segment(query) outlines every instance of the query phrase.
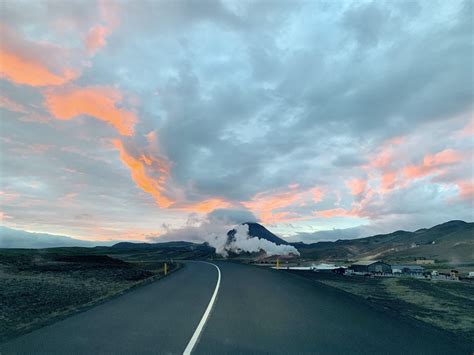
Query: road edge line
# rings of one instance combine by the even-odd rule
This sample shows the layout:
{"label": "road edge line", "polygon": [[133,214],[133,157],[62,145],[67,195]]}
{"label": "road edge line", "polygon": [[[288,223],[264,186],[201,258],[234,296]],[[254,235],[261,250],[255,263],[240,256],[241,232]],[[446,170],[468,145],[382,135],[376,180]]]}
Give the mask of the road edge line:
{"label": "road edge line", "polygon": [[190,355],[197,344],[200,336],[208,319],[213,307],[217,297],[218,292],[220,287],[221,277],[221,272],[219,267],[215,264],[207,262],[202,262],[208,264],[209,264],[215,267],[218,272],[218,276],[216,286],[214,292],[206,309],[196,329],[195,330],[193,335],[187,345],[182,355]]}

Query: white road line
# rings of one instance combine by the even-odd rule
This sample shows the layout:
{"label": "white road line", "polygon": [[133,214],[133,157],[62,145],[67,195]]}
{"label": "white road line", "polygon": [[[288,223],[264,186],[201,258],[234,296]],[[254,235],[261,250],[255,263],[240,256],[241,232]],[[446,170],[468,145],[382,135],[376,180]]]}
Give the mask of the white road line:
{"label": "white road line", "polygon": [[182,355],[190,355],[197,343],[207,321],[211,312],[213,307],[216,300],[220,285],[221,277],[221,272],[218,266],[212,263],[202,262],[212,265],[217,269],[218,273],[218,277],[215,289],[207,308],[193,335],[185,349]]}

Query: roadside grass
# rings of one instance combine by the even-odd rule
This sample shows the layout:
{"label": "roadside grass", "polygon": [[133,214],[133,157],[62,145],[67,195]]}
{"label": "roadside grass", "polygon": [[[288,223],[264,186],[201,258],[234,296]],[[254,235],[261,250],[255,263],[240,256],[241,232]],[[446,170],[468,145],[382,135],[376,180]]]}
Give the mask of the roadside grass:
{"label": "roadside grass", "polygon": [[298,272],[297,274],[337,288],[363,298],[373,304],[393,311],[402,316],[416,319],[435,327],[449,332],[470,341],[474,338],[474,282],[432,281],[421,279],[399,277],[395,278],[372,278],[360,276],[341,276],[330,273],[320,273],[308,271],[306,272]]}
{"label": "roadside grass", "polygon": [[[11,250],[0,250],[0,342],[2,342],[90,307],[163,275],[163,262],[130,263],[104,255],[88,254],[81,250],[63,252],[62,250]],[[177,268],[177,263],[168,266],[170,272]]]}

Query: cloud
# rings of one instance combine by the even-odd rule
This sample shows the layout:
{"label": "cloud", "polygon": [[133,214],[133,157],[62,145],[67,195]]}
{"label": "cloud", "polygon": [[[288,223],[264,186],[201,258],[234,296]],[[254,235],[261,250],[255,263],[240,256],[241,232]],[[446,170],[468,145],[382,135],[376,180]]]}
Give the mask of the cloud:
{"label": "cloud", "polygon": [[474,198],[474,181],[472,180],[466,180],[464,181],[459,181],[458,184],[459,191],[459,195],[463,200],[470,201],[472,205]]}
{"label": "cloud", "polygon": [[356,214],[352,211],[349,211],[343,208],[333,208],[335,209],[321,210],[314,212],[315,215],[319,217],[329,218],[336,217],[341,217],[350,216]]}
{"label": "cloud", "polygon": [[444,167],[458,162],[462,160],[461,155],[457,152],[451,149],[447,149],[433,155],[431,154],[425,156],[422,163],[419,165],[411,165],[404,168],[404,174],[409,178],[418,178],[438,172]]}
{"label": "cloud", "polygon": [[106,45],[106,38],[110,33],[109,29],[103,26],[98,25],[91,28],[87,36],[85,41],[86,47],[90,55],[95,54],[97,50],[98,50]]}
{"label": "cloud", "polygon": [[219,221],[225,221],[231,224],[240,224],[248,222],[258,222],[257,218],[255,217],[253,213],[248,210],[242,209],[229,209],[219,208],[221,209],[216,209],[210,212],[208,215],[209,220],[214,221],[214,220]]}
{"label": "cloud", "polygon": [[3,96],[0,96],[0,107],[4,108],[10,111],[20,113],[27,113],[27,109],[22,105],[16,102],[15,102],[8,98]]}
{"label": "cloud", "polygon": [[373,3],[347,1],[340,4],[302,1],[249,2],[243,3],[216,0],[183,2],[122,2],[100,1],[87,4],[74,0],[63,2],[6,2],[2,8],[2,52],[11,57],[0,78],[2,114],[1,151],[2,191],[19,197],[1,206],[10,227],[90,238],[142,238],[166,232],[162,224],[185,227],[190,214],[203,218],[215,209],[245,209],[286,236],[301,231],[377,225],[389,232],[403,224],[410,227],[438,224],[444,218],[471,219],[472,144],[472,15],[472,2],[438,2],[434,5],[420,1]]}
{"label": "cloud", "polygon": [[91,56],[95,55],[98,50],[105,46],[107,42],[106,40],[112,33],[120,23],[120,9],[118,3],[104,0],[99,0],[98,4],[100,19],[103,24],[99,25],[95,25],[89,29],[88,33],[85,39],[85,45],[89,55]]}
{"label": "cloud", "polygon": [[138,155],[135,156],[127,151],[124,145],[120,140],[116,139],[113,144],[120,154],[120,158],[125,165],[130,169],[132,178],[136,185],[144,191],[152,195],[157,205],[161,207],[168,207],[173,204],[172,200],[164,195],[165,186],[166,180],[170,173],[169,163],[164,160],[146,153],[134,152]]}
{"label": "cloud", "polygon": [[257,214],[263,223],[274,223],[286,221],[294,221],[302,218],[296,212],[284,211],[280,211],[283,209],[288,209],[291,207],[300,207],[308,204],[312,205],[321,201],[324,196],[324,192],[320,188],[316,187],[307,189],[302,189],[296,184],[290,184],[287,190],[279,191],[268,191],[259,193],[252,197],[250,201],[243,201],[242,204],[247,208]]}
{"label": "cloud", "polygon": [[28,85],[37,87],[46,86],[55,86],[62,85],[76,78],[79,74],[78,70],[65,66],[63,61],[59,60],[68,57],[67,50],[47,43],[38,43],[25,39],[7,27],[3,25],[0,28],[0,35],[2,39],[0,54],[0,77],[11,81],[18,84]]}
{"label": "cloud", "polygon": [[363,179],[354,179],[347,181],[346,185],[347,185],[351,192],[351,194],[356,196],[359,195],[365,191],[367,187],[367,181]]}
{"label": "cloud", "polygon": [[85,115],[90,116],[102,121],[106,122],[116,128],[121,135],[130,136],[134,134],[134,126],[138,120],[137,116],[132,112],[122,108],[118,108],[118,104],[122,103],[123,99],[123,95],[119,90],[109,87],[89,87],[81,88],[74,87],[58,90],[51,90],[46,93],[45,104],[49,111],[53,114],[55,118],[62,120],[69,120],[81,115]]}
{"label": "cloud", "polygon": [[202,213],[207,213],[212,211],[217,208],[222,208],[231,207],[232,204],[220,198],[211,198],[213,199],[208,199],[198,202],[191,202],[179,203],[173,207],[181,210],[189,212]]}

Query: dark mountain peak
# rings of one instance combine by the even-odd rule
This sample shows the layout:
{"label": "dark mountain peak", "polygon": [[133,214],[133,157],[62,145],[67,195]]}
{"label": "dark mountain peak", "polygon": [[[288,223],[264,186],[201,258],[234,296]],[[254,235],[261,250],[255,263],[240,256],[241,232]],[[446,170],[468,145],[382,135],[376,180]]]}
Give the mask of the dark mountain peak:
{"label": "dark mountain peak", "polygon": [[260,224],[255,222],[247,222],[242,224],[248,225],[249,229],[249,235],[252,237],[257,237],[263,239],[265,239],[278,245],[288,245],[289,243],[281,238],[280,238],[271,232],[266,228]]}

